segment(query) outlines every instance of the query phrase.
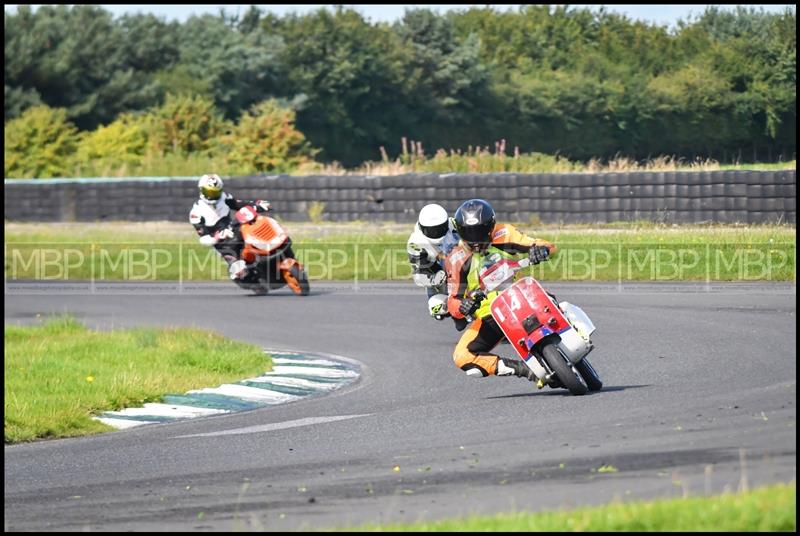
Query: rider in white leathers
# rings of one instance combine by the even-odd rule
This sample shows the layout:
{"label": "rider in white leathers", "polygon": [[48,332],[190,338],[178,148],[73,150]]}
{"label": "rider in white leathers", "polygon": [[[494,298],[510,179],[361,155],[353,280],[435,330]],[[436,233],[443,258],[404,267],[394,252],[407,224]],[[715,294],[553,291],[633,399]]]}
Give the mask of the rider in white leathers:
{"label": "rider in white leathers", "polygon": [[[407,251],[413,270],[412,276],[416,285],[426,288],[428,299],[429,314],[437,320],[442,320],[450,315],[447,309],[446,273],[444,267],[444,259],[460,241],[453,222],[443,207],[437,204],[428,204],[421,209],[414,230],[407,241]],[[463,319],[453,319],[459,332],[466,327],[467,322]]]}
{"label": "rider in white leathers", "polygon": [[228,264],[230,278],[236,282],[247,278],[250,272],[243,261],[238,260],[243,244],[235,235],[231,227],[232,217],[237,210],[245,206],[253,206],[260,212],[266,212],[270,210],[270,202],[262,200],[240,200],[223,191],[223,180],[216,174],[204,174],[198,182],[199,198],[192,207],[190,213],[190,222],[196,230],[201,244],[211,247],[213,246]]}

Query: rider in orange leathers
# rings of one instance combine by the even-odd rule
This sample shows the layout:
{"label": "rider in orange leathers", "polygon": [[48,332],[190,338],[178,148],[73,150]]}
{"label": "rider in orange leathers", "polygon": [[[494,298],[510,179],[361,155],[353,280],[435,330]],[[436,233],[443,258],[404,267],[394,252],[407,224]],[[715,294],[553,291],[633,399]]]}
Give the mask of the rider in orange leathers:
{"label": "rider in orange leathers", "polygon": [[548,259],[557,247],[544,240],[530,238],[511,225],[497,223],[494,211],[489,203],[481,199],[472,199],[463,203],[455,212],[455,224],[461,240],[448,256],[446,262],[448,297],[448,311],[456,320],[474,315],[475,319],[461,337],[453,354],[454,363],[469,375],[476,377],[513,375],[535,381],[536,377],[527,365],[517,359],[501,358],[489,352],[504,338],[504,334],[491,315],[490,304],[499,292],[473,296],[473,292],[479,289],[478,273],[488,258],[495,255],[506,257],[527,252],[532,266]]}

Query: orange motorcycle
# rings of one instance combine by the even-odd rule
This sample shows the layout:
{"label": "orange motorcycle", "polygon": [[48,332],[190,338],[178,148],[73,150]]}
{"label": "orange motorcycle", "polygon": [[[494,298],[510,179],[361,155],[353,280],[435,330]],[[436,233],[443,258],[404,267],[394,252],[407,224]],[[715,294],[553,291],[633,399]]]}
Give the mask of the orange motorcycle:
{"label": "orange motorcycle", "polygon": [[[273,218],[251,206],[244,206],[236,212],[234,228],[243,244],[237,267],[242,270],[239,274],[246,273],[241,277],[231,277],[237,284],[258,294],[265,294],[269,291],[287,285],[296,295],[305,296],[309,294],[309,282],[303,266],[296,259],[292,250],[290,237],[284,228]],[[235,267],[231,273],[238,272]]]}

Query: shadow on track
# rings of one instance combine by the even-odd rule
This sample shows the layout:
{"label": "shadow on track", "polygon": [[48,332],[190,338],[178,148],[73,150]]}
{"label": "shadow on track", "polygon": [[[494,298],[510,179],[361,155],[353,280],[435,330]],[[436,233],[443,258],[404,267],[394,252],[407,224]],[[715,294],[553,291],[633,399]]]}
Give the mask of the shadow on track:
{"label": "shadow on track", "polygon": [[297,296],[289,289],[280,289],[272,290],[265,294],[245,293],[240,295],[244,297],[255,298],[273,298],[288,297],[305,298],[318,295],[334,294],[336,290],[330,289],[310,290],[308,295],[304,296]]}
{"label": "shadow on track", "polygon": [[[514,394],[486,397],[489,399],[497,399],[523,397],[540,396],[559,396],[570,397],[574,396],[569,393],[566,389],[557,389],[559,390],[538,391]],[[623,391],[629,389],[635,389],[653,386],[648,384],[646,385],[633,385],[604,387],[599,391],[593,392],[589,392],[576,398],[601,395],[606,392]]]}

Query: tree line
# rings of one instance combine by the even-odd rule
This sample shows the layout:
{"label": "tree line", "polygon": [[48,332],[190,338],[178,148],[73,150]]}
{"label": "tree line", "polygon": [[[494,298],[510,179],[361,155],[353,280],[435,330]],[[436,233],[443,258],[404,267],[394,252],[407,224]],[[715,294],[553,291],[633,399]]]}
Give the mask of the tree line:
{"label": "tree line", "polygon": [[[247,155],[267,128],[283,129],[279,143],[298,158],[353,166],[380,158],[382,148],[392,156],[400,154],[402,138],[416,139],[431,150],[491,146],[503,139],[506,147],[581,160],[624,156],[641,159],[664,155],[750,161],[795,158],[796,92],[796,14],[791,8],[776,14],[738,6],[734,11],[710,7],[692,19],[679,21],[674,29],[629,19],[625,15],[566,6],[528,5],[504,13],[485,6],[440,14],[428,9],[410,9],[395,23],[374,23],[346,6],[278,17],[253,6],[241,16],[225,13],[192,17],[182,23],[140,13],[116,18],[96,5],[50,5],[34,10],[21,4],[15,13],[5,12],[5,124],[42,110],[63,110],[63,121],[85,138],[102,131],[109,140],[118,139],[111,126],[132,135],[130,125],[140,125],[142,151],[208,151],[222,143],[226,153]],[[39,129],[14,125],[17,138],[42,136]],[[164,112],[183,108],[185,125]],[[94,148],[84,147],[84,157],[92,158]],[[53,122],[43,117],[29,121]]]}

